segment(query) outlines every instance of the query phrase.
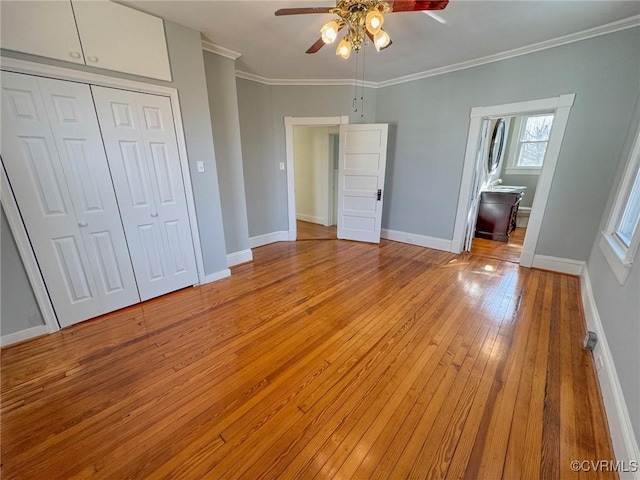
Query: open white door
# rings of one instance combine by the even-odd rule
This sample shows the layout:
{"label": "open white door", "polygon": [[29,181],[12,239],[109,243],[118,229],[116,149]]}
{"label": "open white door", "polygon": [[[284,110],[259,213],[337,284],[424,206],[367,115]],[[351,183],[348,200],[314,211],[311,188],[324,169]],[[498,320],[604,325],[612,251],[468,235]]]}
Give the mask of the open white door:
{"label": "open white door", "polygon": [[337,237],[343,239],[379,243],[380,239],[382,210],[383,206],[383,190],[385,177],[388,124],[362,124],[360,125],[340,125],[340,132],[338,191],[338,216]]}

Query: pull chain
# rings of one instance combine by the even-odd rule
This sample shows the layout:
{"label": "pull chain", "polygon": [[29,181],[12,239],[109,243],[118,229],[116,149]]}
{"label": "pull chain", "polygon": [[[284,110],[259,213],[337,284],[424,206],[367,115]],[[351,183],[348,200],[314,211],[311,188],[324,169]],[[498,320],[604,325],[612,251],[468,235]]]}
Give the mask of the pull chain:
{"label": "pull chain", "polygon": [[356,67],[355,78],[356,80],[355,85],[355,89],[353,101],[353,110],[354,112],[358,112],[357,103],[357,93],[358,87],[357,83],[358,73],[358,65],[359,51],[356,51]]}
{"label": "pull chain", "polygon": [[361,118],[365,117],[364,116],[364,87],[365,89],[364,80],[365,75],[366,53],[366,49],[363,49],[363,54],[362,71],[362,75],[361,96]]}

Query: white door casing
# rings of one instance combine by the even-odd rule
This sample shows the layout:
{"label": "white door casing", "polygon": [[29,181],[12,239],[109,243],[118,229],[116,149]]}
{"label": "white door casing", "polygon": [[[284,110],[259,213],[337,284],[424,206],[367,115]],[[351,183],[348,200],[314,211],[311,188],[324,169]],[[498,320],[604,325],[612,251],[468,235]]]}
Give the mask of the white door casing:
{"label": "white door casing", "polygon": [[170,102],[167,97],[132,92],[108,88],[91,86],[105,143],[109,164],[117,196],[141,299],[146,300],[197,283],[198,279],[193,246]]}
{"label": "white door casing", "polygon": [[4,164],[60,323],[67,326],[140,301],[115,198],[110,181],[105,183],[103,178],[109,174],[89,87],[85,85],[2,72],[2,151]]}
{"label": "white door casing", "polygon": [[340,131],[338,197],[338,218],[337,235],[339,239],[343,239],[379,243],[380,239],[386,160],[388,124],[362,124],[360,125],[340,125]]}

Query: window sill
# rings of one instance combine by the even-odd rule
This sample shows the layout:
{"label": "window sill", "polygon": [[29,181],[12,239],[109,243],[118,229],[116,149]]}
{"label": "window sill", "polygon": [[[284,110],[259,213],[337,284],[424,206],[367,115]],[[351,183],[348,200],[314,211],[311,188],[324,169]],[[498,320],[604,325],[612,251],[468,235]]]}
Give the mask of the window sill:
{"label": "window sill", "polygon": [[624,285],[632,264],[625,259],[627,252],[616,240],[613,235],[603,232],[599,244],[599,246],[603,254],[621,285]]}
{"label": "window sill", "polygon": [[541,172],[541,169],[525,168],[511,167],[507,167],[504,172],[505,175],[534,175],[539,176]]}

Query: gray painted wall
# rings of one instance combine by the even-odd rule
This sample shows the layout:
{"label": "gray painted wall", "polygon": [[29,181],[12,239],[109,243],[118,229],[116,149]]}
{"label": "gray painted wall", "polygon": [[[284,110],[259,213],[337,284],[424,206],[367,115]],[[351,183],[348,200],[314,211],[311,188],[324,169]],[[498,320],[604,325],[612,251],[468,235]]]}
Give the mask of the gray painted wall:
{"label": "gray painted wall", "polygon": [[284,117],[320,117],[349,115],[351,123],[371,123],[375,121],[377,91],[366,87],[364,109],[357,112],[351,111],[355,90],[354,86],[270,86],[243,79],[237,79],[244,172],[250,237],[280,231],[288,231],[287,180],[286,171],[279,170],[279,163],[286,161]]}
{"label": "gray painted wall", "polygon": [[246,205],[239,118],[234,61],[230,59],[208,52],[204,52],[204,62],[214,142],[217,169],[224,226],[224,233],[227,253],[238,252],[250,248]]}
{"label": "gray painted wall", "polygon": [[619,157],[633,109],[633,101],[640,87],[640,28],[635,28],[486,65],[380,89],[377,95],[376,122],[390,124],[386,187],[387,193],[382,227],[446,239],[452,238],[471,107],[487,106],[575,93],[576,97],[562,147],[536,252],[545,255],[582,260],[588,259],[613,176],[610,159]]}
{"label": "gray painted wall", "polygon": [[[598,312],[613,358],[633,426],[636,439],[640,445],[640,273],[640,249],[636,255],[629,275],[624,285],[621,286],[599,248],[600,234],[595,239],[587,265]],[[600,223],[598,232],[602,231],[606,226],[632,146],[633,140],[640,124],[640,98],[639,96],[638,107],[629,129],[624,151],[620,159],[605,211]],[[611,156],[612,166],[616,164],[617,158]]]}
{"label": "gray painted wall", "polygon": [[32,327],[41,326],[45,324],[37,303],[26,272],[20,258],[16,244],[5,215],[4,209],[0,209],[0,244],[1,265],[0,280],[0,335],[6,335],[18,332]]}
{"label": "gray painted wall", "polygon": [[[193,189],[205,270],[208,275],[227,268],[226,251],[211,124],[201,45],[200,33],[165,20],[165,28],[168,48],[173,76],[173,82],[166,82],[95,68],[72,64],[51,59],[1,50],[2,55],[15,58],[80,70],[154,84],[175,87],[178,91]],[[34,298],[21,298],[22,311],[31,311],[37,307]],[[2,251],[2,263],[8,262],[12,264],[21,260],[11,251]],[[198,173],[196,169],[196,161],[204,161],[206,173]],[[22,330],[32,326],[25,323],[15,327]],[[3,315],[1,329],[9,328]]]}

